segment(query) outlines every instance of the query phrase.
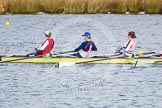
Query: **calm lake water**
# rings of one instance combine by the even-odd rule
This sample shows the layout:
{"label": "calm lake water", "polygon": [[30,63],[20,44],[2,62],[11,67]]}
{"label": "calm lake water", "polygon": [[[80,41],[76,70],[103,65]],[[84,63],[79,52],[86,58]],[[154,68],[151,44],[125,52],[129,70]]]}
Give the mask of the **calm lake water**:
{"label": "calm lake water", "polygon": [[[0,108],[80,108],[146,108],[162,108],[162,65],[145,67],[132,68],[134,65],[110,65],[106,64],[102,65],[97,64],[95,65],[80,65],[58,69],[53,64],[15,64],[5,63],[0,65]],[[162,16],[158,15],[80,15],[51,15],[46,14],[42,15],[0,15],[0,55],[26,54],[34,51],[33,46],[40,46],[44,38],[43,33],[47,30],[52,31],[55,42],[55,47],[52,52],[66,51],[71,50],[78,46],[83,40],[81,36],[85,31],[91,32],[93,38],[99,50],[92,55],[102,54],[112,54],[118,46],[123,44],[127,39],[127,33],[130,31],[135,31],[137,36],[138,45],[136,51],[141,49],[146,52],[162,48]],[[4,23],[7,21],[11,22],[11,26],[5,28]]]}

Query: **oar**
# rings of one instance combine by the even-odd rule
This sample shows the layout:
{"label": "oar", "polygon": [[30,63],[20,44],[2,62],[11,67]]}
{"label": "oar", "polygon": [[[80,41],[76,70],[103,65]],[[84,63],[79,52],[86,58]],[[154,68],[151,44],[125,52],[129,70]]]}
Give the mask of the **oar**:
{"label": "oar", "polygon": [[[71,62],[59,62],[57,65],[56,63],[56,68],[60,68],[70,66],[77,64],[79,64],[90,63],[99,61],[110,60],[112,58],[101,58],[103,59],[92,60],[81,62],[75,62],[77,63]],[[117,57],[120,58],[124,58],[122,57]]]}
{"label": "oar", "polygon": [[153,61],[139,61],[137,60],[135,64],[135,67],[148,67],[149,65],[149,67],[153,65],[155,62]]}
{"label": "oar", "polygon": [[95,56],[91,56],[91,58],[108,58],[112,56],[119,56],[121,54],[98,54]]}
{"label": "oar", "polygon": [[[69,53],[65,54],[67,53],[64,54],[60,54],[54,53],[53,55],[54,57],[61,56],[74,56],[72,55],[78,53],[76,52],[73,52]],[[76,57],[76,56],[75,55],[75,57]]]}
{"label": "oar", "polygon": [[[128,55],[130,56],[130,59],[133,55],[137,56],[151,54],[155,54],[155,50],[153,53],[153,51],[144,53],[142,50],[139,50],[137,54],[132,54]],[[92,58],[101,57],[111,57],[115,56],[113,57],[121,55],[120,53],[115,53],[117,54],[101,54],[96,56],[92,56]]]}
{"label": "oar", "polygon": [[138,53],[136,54],[129,54],[129,56],[127,57],[132,58],[133,57],[134,58],[135,56],[139,57],[137,56],[145,55],[154,54],[159,55],[161,55],[156,52],[158,51],[154,51],[146,52],[146,53],[142,50],[138,50]]}
{"label": "oar", "polygon": [[156,61],[153,63],[158,64],[162,64],[162,61]]}
{"label": "oar", "polygon": [[[93,60],[82,62],[76,62],[78,63],[70,62],[60,62],[55,66],[59,68],[60,68],[68,66],[71,66],[77,64],[89,63],[98,61],[102,61],[112,59],[110,58],[103,58],[101,59]],[[148,53],[142,53],[143,55],[146,54],[150,54],[151,53],[151,54],[155,52],[146,52]],[[114,57],[117,58],[124,58],[122,57]],[[115,54],[115,55],[119,55],[120,54]],[[134,65],[137,65],[137,61],[136,64]],[[139,55],[140,55],[140,54],[139,53]],[[113,55],[113,56],[114,56],[114,55]]]}
{"label": "oar", "polygon": [[75,52],[74,49],[73,51],[69,51],[61,52],[55,53],[58,55],[59,54],[63,54]]}
{"label": "oar", "polygon": [[[156,52],[160,52],[162,50],[157,51],[159,50],[153,51],[152,51],[145,53],[141,50],[140,51],[139,49],[138,54],[135,55],[137,56],[144,55],[153,54],[155,54],[150,56],[154,56],[158,56],[162,54]],[[152,64],[157,64],[159,62],[155,61],[156,62],[152,61],[150,62],[142,61],[138,61],[135,63],[135,67],[140,66],[148,66]],[[142,57],[145,58],[149,58],[151,57],[149,56],[147,57]]]}
{"label": "oar", "polygon": [[31,57],[24,57],[17,59],[8,60],[4,61],[0,61],[0,63],[5,63],[12,62],[16,61],[29,59],[34,58],[39,58],[44,56],[33,56]]}
{"label": "oar", "polygon": [[136,56],[143,55],[153,54],[157,52],[155,51],[146,52],[146,53],[142,50],[138,50],[138,54],[136,54]]}
{"label": "oar", "polygon": [[145,53],[143,50],[139,50],[137,55],[141,55],[154,54],[159,54],[160,55],[162,51],[162,49],[158,50],[156,50],[148,52]]}

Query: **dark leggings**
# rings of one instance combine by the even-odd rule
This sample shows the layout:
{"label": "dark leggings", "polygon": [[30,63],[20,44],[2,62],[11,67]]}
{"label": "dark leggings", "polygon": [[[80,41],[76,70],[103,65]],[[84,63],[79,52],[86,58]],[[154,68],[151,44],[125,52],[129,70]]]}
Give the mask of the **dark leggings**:
{"label": "dark leggings", "polygon": [[83,58],[79,53],[79,52],[75,54],[72,54],[72,56],[75,56],[79,58]]}
{"label": "dark leggings", "polygon": [[34,53],[30,53],[26,55],[26,57],[35,56],[39,53],[37,52],[32,52]]}

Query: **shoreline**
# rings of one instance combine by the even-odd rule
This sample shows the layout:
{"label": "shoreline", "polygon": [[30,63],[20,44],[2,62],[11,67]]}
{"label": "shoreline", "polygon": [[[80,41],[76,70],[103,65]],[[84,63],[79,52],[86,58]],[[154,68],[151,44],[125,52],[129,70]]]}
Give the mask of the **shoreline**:
{"label": "shoreline", "polygon": [[149,0],[151,1],[145,0],[101,0],[103,1],[99,0],[25,0],[2,0],[4,1],[0,1],[0,14],[12,13],[15,14],[34,14],[40,12],[42,12],[52,14],[106,14],[110,13],[115,14],[138,14],[139,12],[143,12],[147,14],[162,14],[162,0]]}
{"label": "shoreline", "polygon": [[162,15],[162,14],[154,14],[142,13],[144,12],[140,13],[140,12],[136,14],[134,13],[128,13],[130,14],[126,13],[125,14],[123,13],[124,14],[118,13],[103,13],[105,14],[101,13],[89,14],[90,13],[80,14],[75,14],[67,13],[69,14],[65,13],[43,13],[45,12],[41,13],[43,12],[39,13],[40,12],[36,13],[31,13],[27,14],[21,13],[15,13],[17,14],[10,13],[0,14],[0,16],[14,15],[136,15],[134,16],[138,15],[142,15],[140,16],[147,15]]}

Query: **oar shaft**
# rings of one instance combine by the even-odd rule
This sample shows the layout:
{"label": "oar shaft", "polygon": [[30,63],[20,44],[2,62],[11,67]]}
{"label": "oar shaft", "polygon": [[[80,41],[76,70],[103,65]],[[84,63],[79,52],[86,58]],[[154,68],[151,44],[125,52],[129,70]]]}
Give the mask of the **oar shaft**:
{"label": "oar shaft", "polygon": [[[5,63],[12,62],[16,61],[29,59],[34,58],[39,58],[43,56],[34,56],[32,57],[25,57],[17,59],[7,60],[5,61],[0,61],[0,63]],[[1,59],[2,60],[3,56]]]}
{"label": "oar shaft", "polygon": [[76,54],[76,52],[72,52],[70,53],[58,54],[54,54],[54,56],[57,56],[55,57],[60,56],[70,56],[74,54]]}
{"label": "oar shaft", "polygon": [[72,51],[58,52],[57,54],[62,54],[75,52],[74,50]]}
{"label": "oar shaft", "polygon": [[[99,61],[110,60],[112,58],[103,58],[105,59],[101,58],[103,59],[92,60],[83,62],[74,63],[77,64],[90,63]],[[122,57],[117,57],[120,58]]]}
{"label": "oar shaft", "polygon": [[141,54],[135,54],[138,56],[139,55],[143,55],[152,54],[156,53],[153,51],[151,52],[149,52]]}
{"label": "oar shaft", "polygon": [[[161,54],[162,53],[162,49],[158,50],[156,50],[144,53],[139,54],[135,54],[138,56],[141,55],[154,54]],[[142,50],[142,52],[143,52],[143,51]]]}

